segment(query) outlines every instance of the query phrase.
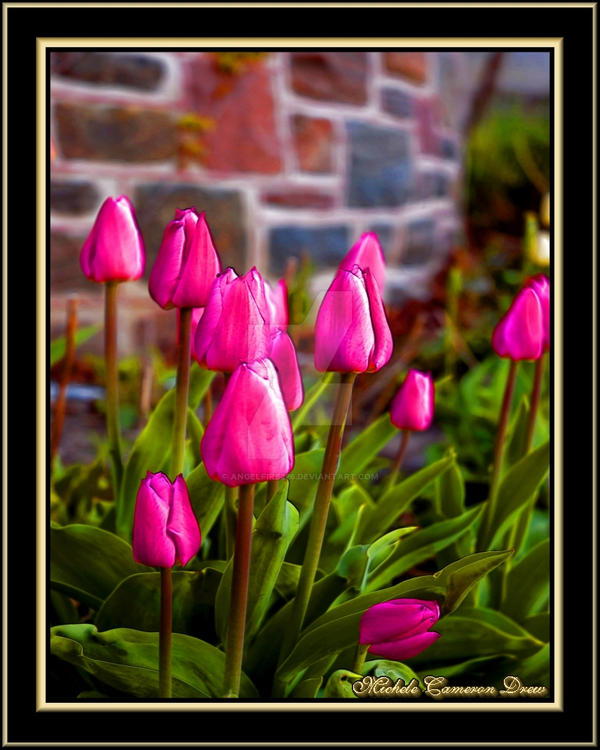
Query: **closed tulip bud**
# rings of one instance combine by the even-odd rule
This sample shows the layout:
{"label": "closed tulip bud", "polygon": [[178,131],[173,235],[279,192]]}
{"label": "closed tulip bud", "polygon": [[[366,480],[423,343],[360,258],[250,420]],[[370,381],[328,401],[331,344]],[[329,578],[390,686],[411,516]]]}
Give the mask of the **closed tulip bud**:
{"label": "closed tulip bud", "polygon": [[212,370],[231,372],[242,362],[249,362],[267,357],[270,349],[270,329],[269,325],[270,313],[266,299],[264,281],[255,267],[239,278],[233,269],[229,268],[217,278],[212,287],[204,313],[197,327],[194,342],[195,357],[202,366]]}
{"label": "closed tulip bud", "polygon": [[424,430],[429,428],[433,419],[434,409],[434,384],[430,373],[424,373],[412,368],[408,373],[402,385],[392,401],[390,408],[390,417],[393,424],[400,429],[411,430]]}
{"label": "closed tulip bud", "polygon": [[526,285],[535,291],[541,303],[543,326],[544,333],[543,346],[544,351],[548,351],[550,344],[550,283],[548,277],[543,274],[539,274],[527,280]]}
{"label": "closed tulip bud", "polygon": [[148,565],[170,568],[177,562],[185,566],[197,553],[201,544],[201,533],[191,505],[187,486],[182,475],[178,475],[173,484],[165,474],[148,472],[142,481],[137,494],[134,519],[132,545],[134,558],[137,562]]}
{"label": "closed tulip bud", "polygon": [[378,286],[379,290],[382,296],[384,290],[386,270],[385,258],[380,244],[377,235],[369,232],[362,235],[358,241],[349,251],[339,266],[340,270],[350,270],[356,265],[363,270],[369,269]]}
{"label": "closed tulip bud", "polygon": [[359,643],[369,645],[369,652],[377,656],[396,661],[403,661],[422,652],[439,638],[440,634],[428,630],[440,619],[440,609],[437,602],[417,599],[396,599],[373,605],[363,615],[360,622],[360,632]]}
{"label": "closed tulip bud", "polygon": [[283,397],[288,410],[292,411],[300,407],[303,401],[303,385],[294,345],[289,335],[284,330],[277,330],[271,341],[271,348],[269,357],[275,366],[278,374]]}
{"label": "closed tulip bud", "polygon": [[196,308],[205,306],[214,280],[221,269],[219,257],[216,250],[203,212],[199,214],[193,207],[183,210],[176,209],[175,219],[167,225],[160,248],[149,278],[149,291],[152,298],[165,310],[175,307]]}
{"label": "closed tulip bud", "polygon": [[115,199],[110,197],[105,200],[100,209],[93,227],[82,248],[80,255],[80,266],[87,279],[98,282],[114,282],[139,279],[143,275],[145,264],[145,253],[143,241],[137,222],[132,204],[126,196],[122,195]]}
{"label": "closed tulip bud", "polygon": [[350,372],[376,372],[389,361],[393,347],[393,342],[379,290],[369,270],[362,270],[356,265],[350,270],[339,270],[325,296],[318,312],[315,328],[315,366],[318,371]]}
{"label": "closed tulip bud", "polygon": [[202,438],[201,452],[208,475],[231,487],[284,478],[294,466],[294,454],[292,428],[282,395],[278,377],[272,362],[266,358],[253,362],[240,364],[232,374],[222,398],[215,410]]}
{"label": "closed tulip bud", "polygon": [[492,346],[498,355],[515,361],[525,359],[534,360],[540,357],[543,351],[544,333],[544,326],[541,302],[536,292],[530,287],[525,287],[516,296],[508,310],[496,326],[492,336]]}
{"label": "closed tulip bud", "polygon": [[265,282],[265,288],[266,298],[270,314],[270,322],[271,326],[282,330],[286,330],[288,325],[289,319],[287,292],[286,281],[282,279],[273,287],[267,282]]}

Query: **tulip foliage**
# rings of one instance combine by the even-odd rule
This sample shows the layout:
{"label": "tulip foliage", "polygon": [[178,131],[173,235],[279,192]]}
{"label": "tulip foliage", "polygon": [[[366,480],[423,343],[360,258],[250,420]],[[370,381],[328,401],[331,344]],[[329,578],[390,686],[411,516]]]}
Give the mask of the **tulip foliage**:
{"label": "tulip foliage", "polygon": [[[422,680],[429,673],[494,685],[508,673],[549,686],[549,543],[545,510],[549,469],[547,355],[551,339],[549,286],[545,276],[527,280],[490,337],[489,355],[459,379],[412,367],[402,369],[382,411],[355,424],[350,419],[354,380],[369,383],[392,365],[397,340],[390,328],[384,303],[385,259],[375,234],[362,235],[335,272],[314,323],[314,367],[299,367],[288,316],[286,283],[268,284],[255,267],[244,274],[221,266],[204,213],[181,209],[167,227],[150,279],[150,295],[164,311],[184,321],[183,310],[194,310],[193,327],[177,339],[188,342],[186,384],[165,392],[131,445],[125,445],[118,486],[106,464],[106,447],[91,466],[54,469],[50,537],[50,613],[51,683],[57,695],[80,699],[152,699],[159,696],[159,645],[164,619],[164,570],[169,570],[171,698],[252,699],[356,698],[339,675],[349,672]],[[121,217],[122,198],[104,205],[80,261],[90,281],[126,283],[144,270],[139,242],[126,269],[111,275],[111,243],[100,239],[103,220],[116,237],[138,242],[138,226]],[[174,476],[172,434],[176,416],[183,426],[184,449]],[[209,414],[202,405],[211,392],[216,402]],[[476,437],[481,460],[469,453]]]}

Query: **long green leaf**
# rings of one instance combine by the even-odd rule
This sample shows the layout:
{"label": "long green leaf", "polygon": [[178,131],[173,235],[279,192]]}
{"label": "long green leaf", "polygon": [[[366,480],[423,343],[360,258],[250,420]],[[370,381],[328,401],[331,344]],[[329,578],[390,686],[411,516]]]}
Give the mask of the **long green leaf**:
{"label": "long green leaf", "polygon": [[396,427],[390,421],[389,413],[386,412],[364,430],[343,449],[340,460],[337,485],[348,480],[347,476],[354,476],[363,471],[370,462],[398,431]]}
{"label": "long green leaf", "polygon": [[317,403],[329,386],[331,386],[335,376],[333,372],[327,373],[314,384],[306,393],[302,405],[294,415],[292,419],[292,424],[293,432],[296,433],[300,427],[304,424],[312,407]]}
{"label": "long green leaf", "polygon": [[528,615],[536,614],[548,599],[550,571],[550,541],[546,539],[537,545],[519,562],[508,572],[505,598],[502,605],[502,610],[508,615],[521,623]]}
{"label": "long green leaf", "polygon": [[186,482],[190,497],[190,501],[201,531],[202,537],[206,538],[219,515],[224,504],[225,488],[222,483],[214,480],[209,477],[203,464],[199,464],[186,478]]}
{"label": "long green leaf", "polygon": [[[156,698],[158,694],[158,633],[151,633],[130,629],[120,628],[99,633],[94,625],[87,624],[52,627],[50,646],[53,655],[82,669],[102,682],[121,692],[140,698]],[[223,696],[225,654],[213,646],[201,640],[175,632],[172,637],[172,698],[217,698]],[[257,697],[257,691],[245,674],[242,674],[240,697]]]}
{"label": "long green leaf", "polygon": [[[52,366],[58,362],[64,357],[66,349],[66,339],[64,335],[52,340],[50,346],[50,365]],[[75,345],[77,346],[85,342],[97,333],[101,328],[100,324],[93,324],[81,328],[76,331],[75,338]]]}

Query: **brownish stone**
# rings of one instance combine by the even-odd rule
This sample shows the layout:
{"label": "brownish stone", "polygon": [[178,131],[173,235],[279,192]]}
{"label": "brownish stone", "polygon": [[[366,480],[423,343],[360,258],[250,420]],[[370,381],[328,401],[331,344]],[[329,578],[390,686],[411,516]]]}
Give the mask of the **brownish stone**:
{"label": "brownish stone", "polygon": [[386,52],[384,55],[384,61],[387,71],[393,74],[410,80],[413,82],[421,84],[425,82],[427,78],[427,64],[426,53],[420,52]]}
{"label": "brownish stone", "polygon": [[108,53],[94,51],[90,52],[53,52],[50,56],[51,72],[59,76],[100,85],[114,85],[149,91],[156,89],[160,85],[164,72],[164,63],[154,56],[137,53]]}
{"label": "brownish stone", "polygon": [[88,281],[81,270],[79,263],[79,255],[86,236],[72,236],[63,234],[59,232],[52,232],[50,238],[50,279],[52,292],[59,291],[68,292],[78,290],[89,292],[101,291],[101,285]]}
{"label": "brownish stone", "polygon": [[294,115],[291,119],[291,129],[299,166],[302,171],[317,173],[329,173],[333,171],[333,125],[331,121],[321,118],[313,118],[302,115]]}
{"label": "brownish stone", "polygon": [[365,104],[367,100],[367,54],[363,52],[331,52],[325,53],[301,52],[290,55],[292,89],[298,94],[315,99],[359,105]]}
{"label": "brownish stone", "polygon": [[281,147],[277,132],[269,72],[262,60],[250,61],[236,73],[222,70],[211,55],[200,55],[189,63],[188,84],[189,100],[195,114],[212,121],[212,126],[202,134],[202,164],[209,169],[227,172],[250,172],[272,174],[282,170]]}
{"label": "brownish stone", "polygon": [[93,104],[77,104],[62,102],[57,104],[55,109],[57,129],[57,139],[60,145],[60,152],[64,158],[135,162],[147,162],[170,159],[176,155],[178,142],[177,128],[171,115],[166,112],[147,110],[137,107],[117,107]]}
{"label": "brownish stone", "polygon": [[261,199],[265,203],[282,207],[299,208],[311,208],[322,209],[331,208],[334,204],[334,196],[314,190],[302,188],[283,188],[278,190],[270,190],[262,194]]}

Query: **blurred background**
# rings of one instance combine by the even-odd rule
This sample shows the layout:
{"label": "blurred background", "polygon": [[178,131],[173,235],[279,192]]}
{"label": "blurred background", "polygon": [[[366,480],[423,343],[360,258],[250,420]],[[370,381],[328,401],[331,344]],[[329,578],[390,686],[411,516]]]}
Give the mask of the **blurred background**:
{"label": "blurred background", "polygon": [[[147,296],[147,280],[165,228],[177,209],[192,206],[205,211],[222,262],[241,274],[254,265],[270,280],[287,279],[292,328],[307,387],[316,377],[312,364],[312,320],[337,264],[365,230],[377,232],[389,266],[384,298],[395,341],[394,358],[380,373],[358,378],[351,421],[357,428],[385,410],[408,366],[432,370],[437,378],[461,378],[490,353],[490,332],[526,274],[545,271],[549,261],[550,94],[550,55],[543,52],[448,51],[254,52],[125,52],[107,51],[55,52],[50,55],[51,123],[50,223],[51,227],[50,302],[52,380],[61,379],[68,300],[77,299],[77,351],[70,375],[66,423],[59,454],[64,464],[92,460],[103,437],[103,288],[85,279],[79,267],[79,252],[105,197],[126,194],[134,204],[147,251],[146,279],[121,285],[119,292],[119,341],[122,424],[131,440],[174,375],[176,313],[162,310]],[[413,461],[422,448],[415,439]]]}

